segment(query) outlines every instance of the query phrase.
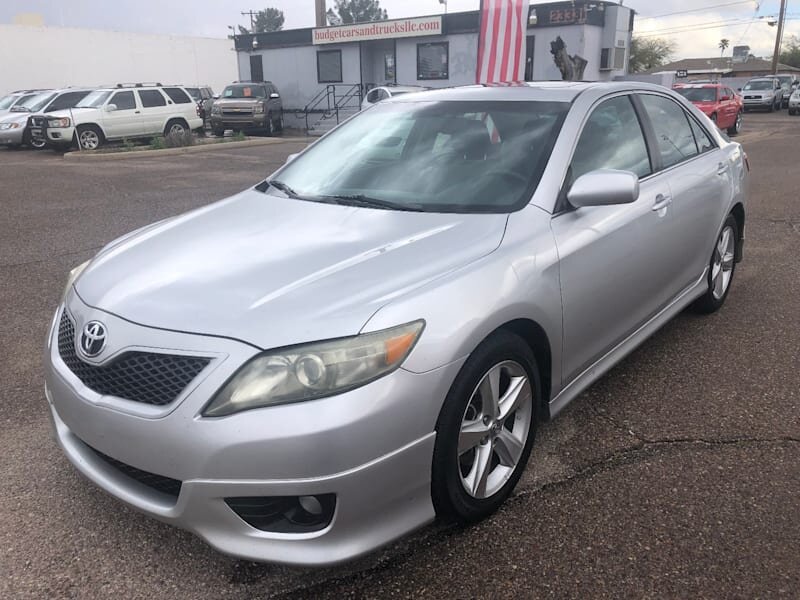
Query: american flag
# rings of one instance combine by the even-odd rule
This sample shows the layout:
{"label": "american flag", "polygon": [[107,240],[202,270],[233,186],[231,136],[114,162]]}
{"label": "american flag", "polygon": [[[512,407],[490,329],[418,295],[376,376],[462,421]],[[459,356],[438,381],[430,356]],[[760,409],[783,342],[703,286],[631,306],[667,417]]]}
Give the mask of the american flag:
{"label": "american flag", "polygon": [[505,83],[524,80],[524,49],[530,0],[481,0],[481,24],[478,49],[478,57],[476,83]]}

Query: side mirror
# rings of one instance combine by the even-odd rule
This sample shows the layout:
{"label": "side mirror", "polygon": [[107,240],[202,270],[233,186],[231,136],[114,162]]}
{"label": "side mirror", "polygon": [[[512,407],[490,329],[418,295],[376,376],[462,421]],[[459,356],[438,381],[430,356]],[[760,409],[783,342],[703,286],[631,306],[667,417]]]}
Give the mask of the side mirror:
{"label": "side mirror", "polygon": [[110,104],[105,105],[104,110],[107,112],[112,112],[117,110],[117,105],[112,103]]}
{"label": "side mirror", "polygon": [[289,155],[288,155],[286,159],[285,164],[288,164],[294,160],[298,155],[299,157],[299,153],[294,153]]}
{"label": "side mirror", "polygon": [[280,98],[280,94],[274,92],[270,94],[269,98],[272,99],[278,99]]}
{"label": "side mirror", "polygon": [[567,195],[568,202],[575,208],[594,206],[603,206],[633,203],[639,198],[639,178],[633,172],[614,170],[596,170],[581,176],[573,184]]}
{"label": "side mirror", "polygon": [[212,96],[213,101],[214,100],[218,100],[220,98],[219,94],[216,94]]}
{"label": "side mirror", "polygon": [[737,89],[738,92],[742,92],[742,88],[740,87],[738,88]]}

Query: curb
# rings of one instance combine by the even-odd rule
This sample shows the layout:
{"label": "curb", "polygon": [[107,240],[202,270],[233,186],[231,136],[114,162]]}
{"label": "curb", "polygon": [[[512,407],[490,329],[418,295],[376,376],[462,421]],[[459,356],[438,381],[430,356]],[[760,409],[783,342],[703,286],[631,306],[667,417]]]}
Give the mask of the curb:
{"label": "curb", "polygon": [[176,148],[169,148],[157,150],[145,150],[123,151],[112,153],[96,153],[92,151],[72,151],[64,154],[63,158],[72,162],[90,161],[123,160],[141,158],[150,158],[160,156],[164,157],[250,147],[272,145],[293,142],[308,142],[306,138],[293,137],[289,138],[275,138],[255,139],[240,141],[221,142]]}

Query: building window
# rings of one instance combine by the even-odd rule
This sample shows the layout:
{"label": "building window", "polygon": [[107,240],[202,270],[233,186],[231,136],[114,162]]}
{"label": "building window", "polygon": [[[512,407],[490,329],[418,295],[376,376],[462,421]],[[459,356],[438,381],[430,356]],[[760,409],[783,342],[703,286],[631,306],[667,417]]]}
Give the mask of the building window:
{"label": "building window", "polygon": [[417,80],[444,80],[449,78],[449,42],[438,42],[432,43],[417,44]]}
{"label": "building window", "polygon": [[625,59],[626,51],[624,47],[616,47],[614,54],[614,69],[621,70],[625,68]]}
{"label": "building window", "polygon": [[395,63],[395,56],[394,52],[386,52],[384,55],[384,79],[388,82],[394,82],[396,78]]}
{"label": "building window", "polygon": [[317,51],[317,70],[319,83],[340,83],[343,81],[342,76],[342,57],[341,50],[330,50],[326,51]]}

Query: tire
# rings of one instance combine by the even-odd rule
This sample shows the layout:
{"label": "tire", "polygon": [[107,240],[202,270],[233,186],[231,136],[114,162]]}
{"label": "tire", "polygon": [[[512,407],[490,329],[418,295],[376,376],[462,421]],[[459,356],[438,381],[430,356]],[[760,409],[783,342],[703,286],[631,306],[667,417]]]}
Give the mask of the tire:
{"label": "tire", "polygon": [[[494,513],[512,492],[524,470],[534,442],[541,392],[539,375],[535,359],[529,346],[517,335],[501,330],[488,338],[477,347],[460,370],[445,400],[436,425],[437,433],[433,456],[431,494],[436,513],[440,518],[465,523],[478,521]],[[499,398],[499,402],[484,403],[481,390],[495,389],[495,393],[485,395]]]}
{"label": "tire", "polygon": [[23,134],[22,144],[36,150],[40,150],[46,148],[46,143],[44,140],[36,141],[33,139],[29,131],[26,130]]}
{"label": "tire", "polygon": [[213,135],[216,137],[224,137],[225,130],[223,129],[216,128],[214,129],[213,130]]}
{"label": "tire", "polygon": [[190,131],[188,124],[182,119],[171,119],[166,125],[163,133],[165,137],[172,135],[184,135],[188,131]]}
{"label": "tire", "polygon": [[737,135],[741,132],[742,116],[742,112],[737,112],[736,118],[733,125],[727,129],[728,136]]}
{"label": "tire", "polygon": [[283,114],[281,111],[281,113],[273,129],[274,129],[275,133],[279,135],[282,135],[284,130],[284,123]]}
{"label": "tire", "polygon": [[795,116],[796,114],[796,110],[790,108],[788,112],[789,115],[791,116]]}
{"label": "tire", "polygon": [[769,107],[768,110],[769,113],[775,112],[775,104],[776,103],[772,102]]}
{"label": "tire", "polygon": [[264,132],[267,137],[270,137],[274,135],[274,129],[275,131],[272,115],[272,113],[268,113],[265,122],[265,128]]}
{"label": "tire", "polygon": [[94,150],[102,146],[105,140],[102,132],[98,126],[89,124],[91,125],[78,125],[75,136],[78,147],[83,150]]}
{"label": "tire", "polygon": [[736,266],[736,246],[739,239],[738,225],[734,216],[729,214],[717,238],[710,261],[708,277],[708,290],[692,304],[692,308],[697,312],[703,314],[711,314],[720,309],[724,303],[730,290],[734,277]]}

